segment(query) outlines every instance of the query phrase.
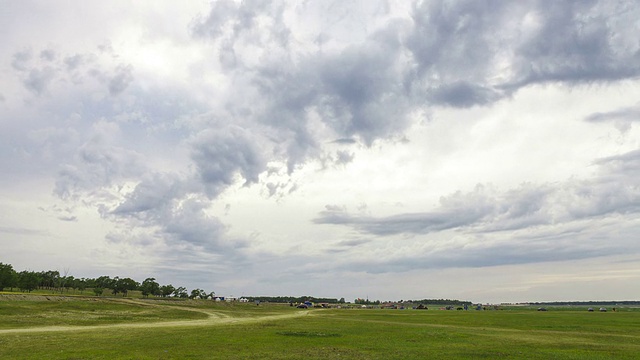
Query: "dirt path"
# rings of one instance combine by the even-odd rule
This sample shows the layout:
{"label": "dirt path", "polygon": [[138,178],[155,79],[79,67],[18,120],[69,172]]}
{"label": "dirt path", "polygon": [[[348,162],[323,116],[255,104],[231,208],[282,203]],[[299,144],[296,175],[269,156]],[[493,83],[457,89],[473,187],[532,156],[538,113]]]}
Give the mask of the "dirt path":
{"label": "dirt path", "polygon": [[[100,325],[82,326],[53,326],[11,329],[4,329],[0,330],[0,335],[7,334],[46,332],[83,331],[91,331],[109,329],[124,329],[147,328],[172,327],[188,327],[209,326],[250,323],[254,323],[269,320],[277,320],[305,316],[310,313],[306,311],[302,311],[293,313],[274,315],[267,315],[252,317],[234,317],[214,310],[185,307],[180,307],[180,310],[199,312],[207,315],[207,319],[193,320],[182,320],[158,322],[128,323]],[[133,303],[145,306],[160,307],[169,306],[130,299],[123,299],[118,301]]]}

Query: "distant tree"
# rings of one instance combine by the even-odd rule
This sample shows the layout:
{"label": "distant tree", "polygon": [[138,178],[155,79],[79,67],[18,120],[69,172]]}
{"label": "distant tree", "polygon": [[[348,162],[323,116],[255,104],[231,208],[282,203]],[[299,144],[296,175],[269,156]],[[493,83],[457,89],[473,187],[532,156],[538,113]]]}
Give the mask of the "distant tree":
{"label": "distant tree", "polygon": [[115,296],[116,295],[120,292],[120,289],[118,285],[119,279],[118,275],[111,280],[111,286],[110,286],[112,294]]}
{"label": "distant tree", "polygon": [[175,292],[176,289],[171,285],[170,284],[168,285],[164,285],[160,287],[160,290],[162,297],[167,297],[171,295]]}
{"label": "distant tree", "polygon": [[[207,299],[209,296],[205,290],[199,289],[197,290],[199,290],[198,297],[201,299]],[[213,292],[212,293],[213,295]]]}
{"label": "distant tree", "polygon": [[75,279],[74,282],[74,288],[79,290],[81,294],[87,287],[87,282],[85,278],[80,278],[82,279]]}
{"label": "distant tree", "polygon": [[101,296],[104,290],[102,287],[95,287],[94,286],[93,291],[96,296]]}
{"label": "distant tree", "polygon": [[116,280],[112,279],[108,276],[101,276],[93,280],[94,284],[94,287],[107,288],[113,288],[115,281]]}
{"label": "distant tree", "polygon": [[38,286],[42,289],[53,290],[57,290],[60,285],[60,275],[59,271],[54,271],[51,270],[47,271],[43,271],[38,273],[40,280]]}
{"label": "distant tree", "polygon": [[141,285],[134,280],[130,278],[121,278],[123,279],[118,279],[116,282],[115,287],[117,291],[114,295],[118,292],[122,293],[124,298],[125,297],[126,297],[129,291],[135,290],[139,288],[140,286]]}
{"label": "distant tree", "polygon": [[175,297],[184,298],[188,298],[188,296],[187,289],[184,287],[178,287],[178,288],[174,290],[174,295]]}
{"label": "distant tree", "polygon": [[17,286],[17,274],[13,268],[11,264],[6,264],[0,263],[0,291],[7,287],[14,288],[12,287]]}
{"label": "distant tree", "polygon": [[64,268],[63,273],[63,275],[58,277],[58,281],[57,288],[58,286],[61,293],[66,289],[68,293],[68,291],[71,286],[70,281],[71,283],[73,282],[73,278],[72,276],[68,276],[69,272],[69,268]]}
{"label": "distant tree", "polygon": [[40,281],[40,277],[38,273],[32,271],[28,271],[24,270],[18,274],[18,284],[17,284],[21,291],[25,291],[30,292],[38,287]]}
{"label": "distant tree", "polygon": [[67,293],[69,290],[70,289],[74,289],[75,291],[75,278],[72,276],[64,276],[61,282],[62,288],[66,289]]}
{"label": "distant tree", "polygon": [[197,289],[193,289],[191,292],[191,296],[190,294],[189,298],[194,299],[199,297],[202,291],[203,290]]}
{"label": "distant tree", "polygon": [[148,297],[150,295],[155,295],[153,296],[159,295],[161,294],[160,287],[160,286],[155,280],[155,278],[148,278],[144,280],[140,286],[140,289],[144,297]]}

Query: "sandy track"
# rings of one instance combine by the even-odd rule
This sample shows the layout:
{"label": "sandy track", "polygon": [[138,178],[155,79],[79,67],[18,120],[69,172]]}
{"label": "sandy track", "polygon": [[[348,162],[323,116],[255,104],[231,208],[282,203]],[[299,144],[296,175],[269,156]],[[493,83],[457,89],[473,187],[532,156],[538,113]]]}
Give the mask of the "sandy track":
{"label": "sandy track", "polygon": [[[286,314],[255,316],[257,317],[233,317],[226,314],[208,309],[204,309],[185,307],[180,307],[180,310],[199,312],[207,315],[207,319],[193,320],[161,321],[157,322],[129,323],[98,325],[82,326],[55,326],[37,327],[13,329],[0,329],[0,335],[7,334],[33,333],[40,332],[90,331],[110,329],[125,329],[148,328],[171,327],[192,327],[252,323],[270,320],[278,320],[309,315],[307,311],[302,311]],[[118,301],[140,304],[145,306],[162,307],[167,305],[156,304],[128,299],[123,299]]]}

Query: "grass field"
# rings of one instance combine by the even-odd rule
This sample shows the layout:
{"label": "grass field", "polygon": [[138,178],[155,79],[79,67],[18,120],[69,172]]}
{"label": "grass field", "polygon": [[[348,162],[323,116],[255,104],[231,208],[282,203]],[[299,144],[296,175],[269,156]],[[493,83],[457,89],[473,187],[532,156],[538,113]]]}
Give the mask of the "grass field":
{"label": "grass field", "polygon": [[0,359],[286,359],[637,359],[640,352],[640,311],[622,308],[617,312],[587,312],[585,308],[559,308],[544,312],[523,308],[492,311],[391,310],[369,309],[323,309],[303,310],[281,305],[219,304],[205,301],[174,301],[79,298],[51,299],[31,297],[18,301],[0,300]]}

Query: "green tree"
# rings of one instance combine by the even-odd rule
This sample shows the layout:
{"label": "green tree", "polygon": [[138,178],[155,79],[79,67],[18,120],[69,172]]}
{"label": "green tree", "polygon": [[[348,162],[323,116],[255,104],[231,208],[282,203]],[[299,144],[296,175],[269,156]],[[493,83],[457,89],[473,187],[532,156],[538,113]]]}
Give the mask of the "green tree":
{"label": "green tree", "polygon": [[104,290],[102,287],[95,287],[94,286],[93,291],[96,296],[101,296]]}
{"label": "green tree", "polygon": [[59,271],[54,271],[51,270],[47,271],[43,271],[38,273],[40,281],[38,286],[42,289],[53,290],[58,288],[60,284],[60,275]]}
{"label": "green tree", "polygon": [[87,282],[85,278],[80,278],[82,279],[75,279],[74,282],[74,288],[79,290],[82,295],[83,291],[87,288]]}
{"label": "green tree", "polygon": [[0,291],[7,287],[14,288],[12,287],[17,286],[17,274],[13,268],[11,264],[6,264],[0,263]]}
{"label": "green tree", "polygon": [[[189,297],[193,299],[199,298],[200,299],[205,299],[211,295],[207,294],[205,290],[199,289],[195,289],[191,291],[191,295]],[[213,294],[210,296],[215,296],[215,294],[214,292],[210,293]]]}
{"label": "green tree", "polygon": [[170,284],[168,285],[164,285],[160,287],[160,289],[162,297],[167,297],[174,293],[176,289],[171,285]]}
{"label": "green tree", "polygon": [[138,289],[141,285],[134,280],[130,278],[124,278],[120,279],[120,277],[116,282],[114,291],[114,295],[118,292],[122,293],[124,298],[125,297],[126,297],[129,291]]}
{"label": "green tree", "polygon": [[100,276],[93,281],[94,283],[94,287],[109,288],[113,288],[113,283],[114,285],[115,280],[110,278],[109,276]]}
{"label": "green tree", "polygon": [[38,287],[40,281],[40,277],[38,273],[32,271],[28,271],[24,270],[18,274],[18,284],[17,284],[21,291],[25,291],[30,292]]}
{"label": "green tree", "polygon": [[177,287],[179,288],[175,289],[174,294],[175,297],[184,298],[188,298],[188,296],[187,289],[184,287]]}
{"label": "green tree", "polygon": [[141,292],[144,297],[148,297],[150,295],[155,295],[153,296],[159,295],[161,294],[160,287],[160,286],[155,280],[155,278],[146,278],[142,283],[140,287]]}
{"label": "green tree", "polygon": [[111,280],[111,284],[110,287],[111,291],[114,296],[118,294],[120,292],[120,288],[118,285],[118,283],[120,280],[118,276],[116,276]]}
{"label": "green tree", "polygon": [[61,291],[62,293],[62,289],[66,289],[67,292],[69,292],[69,289],[74,289],[75,291],[75,278],[72,276],[64,276],[61,280]]}

